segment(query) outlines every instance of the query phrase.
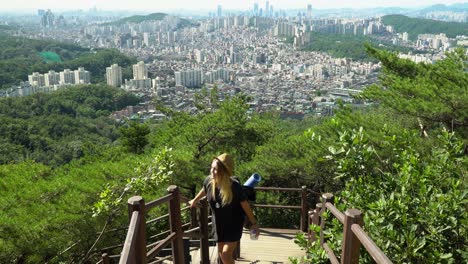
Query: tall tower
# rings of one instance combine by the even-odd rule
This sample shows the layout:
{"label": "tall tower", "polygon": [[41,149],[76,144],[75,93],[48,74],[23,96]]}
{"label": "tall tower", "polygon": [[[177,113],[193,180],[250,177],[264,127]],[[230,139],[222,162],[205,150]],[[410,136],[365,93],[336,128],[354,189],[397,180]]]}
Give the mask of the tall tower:
{"label": "tall tower", "polygon": [[90,72],[85,70],[84,67],[79,67],[78,69],[74,71],[75,78],[75,84],[89,84],[90,82]]}
{"label": "tall tower", "polygon": [[309,4],[307,6],[307,18],[310,19],[312,18],[312,6],[313,5]]}
{"label": "tall tower", "polygon": [[143,61],[141,61],[134,65],[133,66],[133,79],[137,80],[146,79],[148,78],[148,71],[147,67]]}
{"label": "tall tower", "polygon": [[269,15],[269,1],[267,0],[265,4],[265,16],[268,17]]}
{"label": "tall tower", "polygon": [[117,65],[119,64],[114,64],[111,66],[106,68],[106,76],[107,84],[110,86],[116,87],[120,87],[122,84],[122,70],[120,66]]}
{"label": "tall tower", "polygon": [[220,17],[222,16],[222,6],[220,5],[218,5],[217,10],[217,16]]}
{"label": "tall tower", "polygon": [[254,7],[253,11],[255,16],[259,15],[258,14],[258,6],[259,8],[258,3],[254,3]]}

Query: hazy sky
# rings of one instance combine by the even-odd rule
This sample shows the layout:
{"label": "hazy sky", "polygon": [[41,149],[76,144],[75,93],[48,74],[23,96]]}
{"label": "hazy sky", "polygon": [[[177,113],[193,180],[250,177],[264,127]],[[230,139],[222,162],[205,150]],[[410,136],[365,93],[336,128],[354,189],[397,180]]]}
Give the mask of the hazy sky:
{"label": "hazy sky", "polygon": [[[265,8],[265,0],[258,1],[256,0],[0,0],[0,10],[2,11],[23,9],[21,10],[50,9],[54,10],[73,9],[82,9],[86,10],[96,5],[97,9],[110,10],[144,10],[148,11],[184,9],[192,9],[215,10],[218,4],[222,5],[222,9],[252,9],[254,2],[259,3],[259,7]],[[312,7],[317,9],[334,8],[355,8],[378,7],[385,7],[392,6],[405,7],[426,6],[439,3],[448,4],[468,2],[468,0],[394,0],[357,1],[343,0],[314,0],[310,1],[304,0],[270,0],[269,2],[275,9],[306,8],[307,4],[312,4]]]}

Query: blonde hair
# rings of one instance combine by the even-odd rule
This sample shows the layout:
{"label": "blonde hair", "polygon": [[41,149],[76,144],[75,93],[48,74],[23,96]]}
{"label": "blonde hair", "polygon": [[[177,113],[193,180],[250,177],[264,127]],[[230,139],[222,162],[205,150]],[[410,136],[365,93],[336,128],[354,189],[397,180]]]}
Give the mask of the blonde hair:
{"label": "blonde hair", "polygon": [[232,185],[231,176],[225,166],[217,159],[215,159],[218,166],[217,173],[217,180],[213,179],[211,180],[212,186],[212,196],[215,197],[216,193],[216,186],[218,185],[220,190],[220,194],[222,202],[222,206],[224,206],[230,203],[231,203],[233,196],[232,189]]}

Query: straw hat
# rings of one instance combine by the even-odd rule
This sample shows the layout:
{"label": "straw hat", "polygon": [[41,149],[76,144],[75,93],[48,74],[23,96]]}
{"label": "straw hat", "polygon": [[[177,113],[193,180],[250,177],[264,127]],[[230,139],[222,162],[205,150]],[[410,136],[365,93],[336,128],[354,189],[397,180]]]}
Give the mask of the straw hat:
{"label": "straw hat", "polygon": [[224,153],[214,158],[221,162],[228,172],[231,177],[233,175],[234,165],[234,161],[231,155],[227,154],[228,153]]}

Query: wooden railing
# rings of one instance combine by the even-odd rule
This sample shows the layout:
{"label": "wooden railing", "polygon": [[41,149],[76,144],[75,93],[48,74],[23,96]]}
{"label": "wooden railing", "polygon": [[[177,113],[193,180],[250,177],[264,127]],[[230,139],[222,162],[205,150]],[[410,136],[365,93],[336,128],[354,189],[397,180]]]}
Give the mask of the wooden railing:
{"label": "wooden railing", "polygon": [[[190,223],[186,224],[182,224],[181,217],[181,211],[189,207],[181,208],[181,203],[189,200],[182,196],[177,186],[172,185],[167,189],[168,194],[156,200],[150,202],[146,204],[143,198],[139,196],[131,197],[128,201],[129,224],[125,242],[123,245],[116,245],[102,250],[111,250],[123,246],[121,254],[110,256],[106,253],[102,254],[102,258],[99,262],[105,264],[110,263],[110,259],[115,259],[120,258],[119,263],[149,263],[160,263],[167,259],[171,259],[176,263],[189,263],[186,257],[187,250],[184,249],[183,237],[187,237],[194,236],[194,232],[201,231],[197,236],[200,240],[201,256],[202,264],[209,264],[208,225],[208,208],[205,200],[200,201],[200,214],[198,227],[183,231],[184,227],[192,227]],[[147,245],[146,225],[163,219],[169,217],[170,230],[161,233],[150,237],[151,238],[166,236],[154,243]],[[151,209],[169,203],[168,209],[169,213],[148,221],[145,220],[146,215]],[[171,244],[171,256],[162,257],[155,259],[159,253]]]}
{"label": "wooden railing", "polygon": [[[102,256],[101,263],[106,264],[110,263],[110,258],[120,258],[120,263],[147,263],[155,258],[160,251],[171,244],[173,255],[155,260],[149,263],[160,263],[165,260],[171,258],[173,262],[178,264],[189,263],[186,258],[188,249],[183,246],[183,237],[190,237],[199,239],[201,264],[210,264],[209,249],[210,244],[208,227],[211,223],[208,214],[208,204],[205,198],[201,200],[198,209],[191,209],[191,223],[183,225],[181,221],[181,211],[189,207],[181,208],[181,203],[189,200],[181,195],[177,186],[169,186],[167,195],[145,205],[143,198],[139,196],[131,197],[128,202],[129,226],[122,253],[118,255],[110,256],[105,252]],[[341,259],[341,264],[357,264],[359,259],[359,249],[362,244],[377,263],[388,264],[392,263],[363,230],[362,213],[356,209],[348,209],[343,215],[333,204],[333,195],[328,193],[322,195],[322,203],[318,203],[314,210],[309,211],[307,199],[310,192],[314,193],[304,186],[300,188],[255,187],[256,191],[296,191],[301,193],[301,205],[287,205],[253,204],[255,208],[297,209],[301,211],[300,229],[306,233],[310,224],[320,225],[320,243],[326,252],[331,262],[335,264],[340,263],[334,253],[328,245],[324,237],[325,220],[321,215],[328,209],[344,226]],[[151,239],[167,233],[166,237],[147,246],[146,224],[157,221],[169,216],[170,230],[151,237]],[[145,222],[145,215],[150,209],[169,202],[169,214]],[[240,245],[234,254],[240,257]],[[315,240],[316,235],[309,232],[309,237]],[[183,232],[183,227],[189,227],[191,228]],[[108,248],[115,248],[119,245]]]}
{"label": "wooden railing", "polygon": [[[326,193],[322,195],[322,203],[317,203],[315,210],[309,211],[308,224],[320,225],[320,233],[319,237],[321,246],[326,252],[332,264],[355,264],[359,263],[360,246],[363,245],[364,247],[377,264],[390,264],[392,263],[388,258],[364,231],[362,228],[363,224],[363,217],[361,211],[357,209],[348,209],[344,214],[337,209],[333,204],[333,195],[330,193]],[[343,225],[343,236],[341,258],[341,263],[338,259],[330,247],[324,239],[325,220],[321,215],[328,209]],[[309,238],[314,241],[316,240],[316,234],[309,230]]]}
{"label": "wooden railing", "polygon": [[301,188],[291,188],[269,187],[255,187],[255,191],[286,191],[301,192],[301,206],[287,205],[274,205],[258,204],[254,204],[254,207],[261,208],[268,208],[289,209],[297,209],[301,211],[300,224],[300,230],[307,233],[308,225],[308,214],[309,206],[307,200],[308,196],[308,192],[313,192],[308,190],[306,186],[302,186]]}
{"label": "wooden railing", "polygon": [[[118,248],[123,247],[122,251],[120,255],[110,255],[107,253],[103,253],[100,263],[106,264],[110,263],[110,259],[116,259],[120,258],[120,263],[147,263],[153,260],[161,250],[172,244],[172,255],[165,258],[160,258],[150,263],[159,263],[166,259],[170,258],[176,263],[187,263],[183,246],[182,237],[190,237],[199,239],[199,243],[201,264],[210,264],[209,253],[209,232],[210,218],[208,214],[208,204],[205,198],[200,200],[199,209],[191,209],[191,223],[183,225],[181,221],[181,209],[180,204],[189,200],[181,195],[177,186],[170,186],[168,189],[168,194],[156,200],[146,204],[143,198],[139,196],[134,196],[128,200],[128,204],[129,224],[125,243],[101,249],[101,252]],[[255,187],[256,191],[289,191],[301,193],[301,205],[282,205],[260,204],[253,204],[253,207],[262,208],[297,209],[301,211],[300,229],[306,232],[307,228],[308,206],[307,198],[310,191],[304,186],[300,188]],[[147,246],[146,225],[156,222],[169,216],[170,230],[149,238],[160,237],[162,234],[167,236],[156,242]],[[169,202],[169,214],[147,221],[145,220],[148,210]],[[234,255],[240,257],[240,245]],[[181,227],[192,227],[184,232]],[[117,231],[122,229],[120,228],[110,231]]]}

